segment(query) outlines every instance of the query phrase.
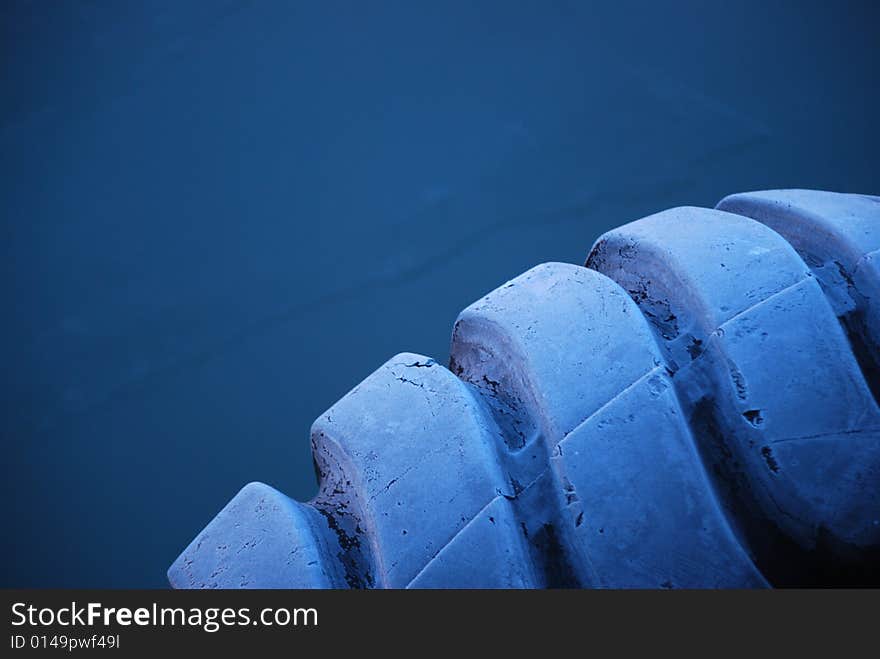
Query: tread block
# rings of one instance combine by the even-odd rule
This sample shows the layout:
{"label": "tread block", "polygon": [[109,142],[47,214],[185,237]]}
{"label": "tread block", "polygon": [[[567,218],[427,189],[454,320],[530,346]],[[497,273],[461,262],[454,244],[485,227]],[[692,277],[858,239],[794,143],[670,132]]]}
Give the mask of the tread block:
{"label": "tread block", "polygon": [[[726,322],[712,340],[720,344],[729,362],[736,365],[739,374],[738,409],[744,426],[748,426],[755,443],[750,449],[752,463],[760,464],[774,494],[775,503],[790,516],[803,521],[810,536],[817,538],[821,530],[844,542],[867,547],[880,544],[880,527],[871,521],[877,516],[880,479],[858,479],[851,477],[853,468],[866,474],[880,473],[880,413],[837,325],[818,312],[828,305],[815,281],[808,279]],[[817,463],[816,450],[828,451],[827,461]],[[876,443],[855,440],[857,435],[872,434]],[[820,437],[825,440],[821,445],[801,440]],[[845,447],[846,460],[834,441]]]}
{"label": "tread block", "polygon": [[745,420],[756,426],[767,441],[779,441],[810,435],[844,434],[867,427],[880,427],[880,415],[838,327],[830,318],[826,300],[813,279],[806,280],[758,304],[721,325],[712,336],[741,374],[738,395]]}
{"label": "tread block", "polygon": [[799,253],[820,283],[837,315],[846,329],[863,371],[876,399],[880,401],[880,306],[875,302],[880,296],[880,197],[809,190],[769,190],[731,195],[720,201],[717,208],[751,218],[771,228],[785,238]]}
{"label": "tread block", "polygon": [[673,368],[690,361],[691,353],[700,347],[692,342],[706,336],[727,320],[764,299],[810,276],[809,270],[793,249],[771,230],[756,222],[746,221],[740,216],[702,208],[682,207],[665,211],[628,224],[606,233],[596,240],[585,265],[608,276],[622,286],[637,303],[665,343]]}
{"label": "tread block", "polygon": [[547,263],[533,268],[466,308],[459,316],[454,328],[451,352],[451,370],[483,391],[495,408],[496,416],[530,417],[519,424],[525,431],[515,427],[511,448],[518,449],[540,437],[548,451],[583,420],[627,386],[659,364],[662,359],[649,326],[623,290],[607,278],[582,267],[559,263]]}
{"label": "tread block", "polygon": [[575,496],[567,508],[583,559],[591,564],[600,587],[627,588],[752,588],[768,586],[737,540],[713,495],[669,379],[663,368],[658,368],[630,387],[586,421],[560,443],[554,459]]}
{"label": "tread block", "polygon": [[808,264],[818,269],[837,263],[850,273],[865,255],[880,249],[880,197],[866,195],[792,189],[748,192],[727,196],[718,203],[717,209],[751,218],[779,233],[803,256]]}
{"label": "tread block", "polygon": [[492,500],[513,490],[502,474],[495,451],[499,433],[490,415],[480,406],[471,389],[447,370],[427,357],[404,352],[391,359],[316,420],[312,430],[313,451],[322,478],[321,493],[314,504],[334,518],[348,518],[350,530],[340,537],[343,549],[369,544],[373,573],[371,585],[404,588],[444,546]]}
{"label": "tread block", "polygon": [[295,502],[269,486],[261,483],[252,483],[245,486],[190,544],[168,570],[169,581],[174,588],[241,588],[260,589],[283,588],[330,588],[339,586],[338,567],[326,558],[326,542],[319,531],[324,525],[317,512],[308,505]]}
{"label": "tread block", "polygon": [[[877,427],[880,415],[833,311],[803,261],[779,235],[759,223],[730,213],[681,207],[621,227],[600,238],[586,262],[620,282],[650,317],[659,306],[667,310],[667,318],[653,319],[657,334],[664,340],[676,370],[673,379],[686,415],[692,422],[717,481],[741,479],[737,495],[754,497],[750,504],[730,503],[738,512],[742,529],[753,523],[741,517],[759,512],[807,551],[815,551],[821,535],[833,535],[834,542],[849,543],[860,537],[872,537],[869,518],[863,516],[857,528],[844,526],[827,508],[813,505],[815,499],[866,501],[866,491],[876,492],[880,481],[856,486],[852,479],[818,479],[816,471],[798,469],[797,443],[789,445],[786,466],[773,455],[772,441],[818,432],[836,436],[844,443],[853,431]],[[851,443],[850,461],[874,461],[877,454],[860,443]],[[688,319],[673,333],[666,332],[669,317]]]}
{"label": "tread block", "polygon": [[[552,511],[537,509],[549,496],[531,497],[528,485],[515,503],[527,509],[519,516],[530,521],[531,536],[537,539],[545,524],[568,557],[568,562],[580,584],[610,587],[659,587],[665,583],[686,586],[696,585],[699,566],[713,565],[712,582],[741,586],[765,584],[733,536],[717,504],[668,381],[659,348],[648,323],[624,290],[598,272],[570,265],[550,263],[535,267],[466,309],[455,324],[450,367],[495,403],[496,415],[527,416],[532,441],[511,442],[510,471],[528,474],[520,482],[545,485],[534,473],[548,468],[564,512],[562,529],[555,526]],[[659,470],[662,476],[652,478],[636,469]],[[672,548],[676,551],[657,551],[657,546]],[[597,530],[607,526],[607,538]],[[545,460],[534,460],[543,451]]]}

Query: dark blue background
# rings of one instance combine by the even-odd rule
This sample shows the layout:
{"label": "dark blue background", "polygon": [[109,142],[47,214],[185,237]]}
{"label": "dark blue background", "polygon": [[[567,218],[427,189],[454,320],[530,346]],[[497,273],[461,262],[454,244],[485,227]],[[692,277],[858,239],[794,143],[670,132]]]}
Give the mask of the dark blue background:
{"label": "dark blue background", "polygon": [[307,439],[310,421],[393,353],[407,349],[445,360],[452,321],[463,306],[532,265],[547,260],[582,262],[594,238],[608,228],[676,204],[712,205],[726,193],[768,187],[809,187],[880,193],[879,3],[809,2],[516,2],[396,3],[5,1],[0,10],[3,78],[0,129],[2,215],[4,504],[2,586],[165,586],[164,569],[243,483],[260,479],[304,500],[316,490]]}

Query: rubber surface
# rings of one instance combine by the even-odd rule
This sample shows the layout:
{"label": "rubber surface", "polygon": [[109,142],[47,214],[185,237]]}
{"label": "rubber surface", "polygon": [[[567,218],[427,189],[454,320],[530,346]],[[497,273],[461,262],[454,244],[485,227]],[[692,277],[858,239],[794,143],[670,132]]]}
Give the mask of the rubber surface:
{"label": "rubber surface", "polygon": [[877,197],[803,191],[778,191],[729,196],[714,210],[680,207],[628,224],[599,238],[583,267],[556,263],[538,265],[465,309],[454,326],[449,370],[423,355],[397,354],[316,420],[311,435],[320,492],[311,502],[298,504],[266,485],[251,483],[198,535],[168,571],[174,587],[532,588],[537,587],[675,588],[877,584],[880,561],[880,411],[876,401],[879,316],[871,298],[878,293],[877,253],[880,228]]}
{"label": "rubber surface", "polygon": [[848,336],[876,399],[880,401],[880,307],[876,303],[880,290],[880,197],[809,190],[777,190],[731,195],[720,202],[716,208],[749,217],[764,224],[783,236],[806,262],[824,290]]}

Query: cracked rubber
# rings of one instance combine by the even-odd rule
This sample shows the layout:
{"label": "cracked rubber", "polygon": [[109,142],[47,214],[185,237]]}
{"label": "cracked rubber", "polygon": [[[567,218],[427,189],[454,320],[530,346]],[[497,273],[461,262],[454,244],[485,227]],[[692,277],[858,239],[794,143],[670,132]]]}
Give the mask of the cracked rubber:
{"label": "cracked rubber", "polygon": [[179,588],[498,588],[574,587],[629,588],[746,588],[799,585],[877,585],[880,581],[880,412],[877,405],[880,315],[872,301],[879,292],[880,202],[876,197],[807,191],[774,191],[733,195],[715,209],[675,208],[626,225],[599,237],[584,267],[557,263],[540,264],[463,310],[454,326],[449,370],[425,356],[405,353],[393,357],[315,421],[310,435],[320,490],[312,502],[298,503],[260,482],[247,485],[188,546],[168,571],[170,583]]}

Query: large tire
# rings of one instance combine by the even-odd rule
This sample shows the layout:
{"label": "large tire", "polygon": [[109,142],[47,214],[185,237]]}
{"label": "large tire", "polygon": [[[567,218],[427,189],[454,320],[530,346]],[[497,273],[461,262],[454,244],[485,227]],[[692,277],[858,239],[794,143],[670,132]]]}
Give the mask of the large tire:
{"label": "large tire", "polygon": [[769,585],[880,584],[880,409],[878,405],[880,202],[876,197],[800,191],[778,191],[729,196],[715,209],[677,208],[628,224],[599,238],[583,267],[553,263],[537,266],[462,311],[453,331],[450,369],[415,354],[396,355],[316,420],[311,445],[321,485],[315,500],[298,504],[265,484],[248,484],[188,546],[167,573],[173,587],[217,588],[432,587],[518,588],[527,587],[765,587]]}

